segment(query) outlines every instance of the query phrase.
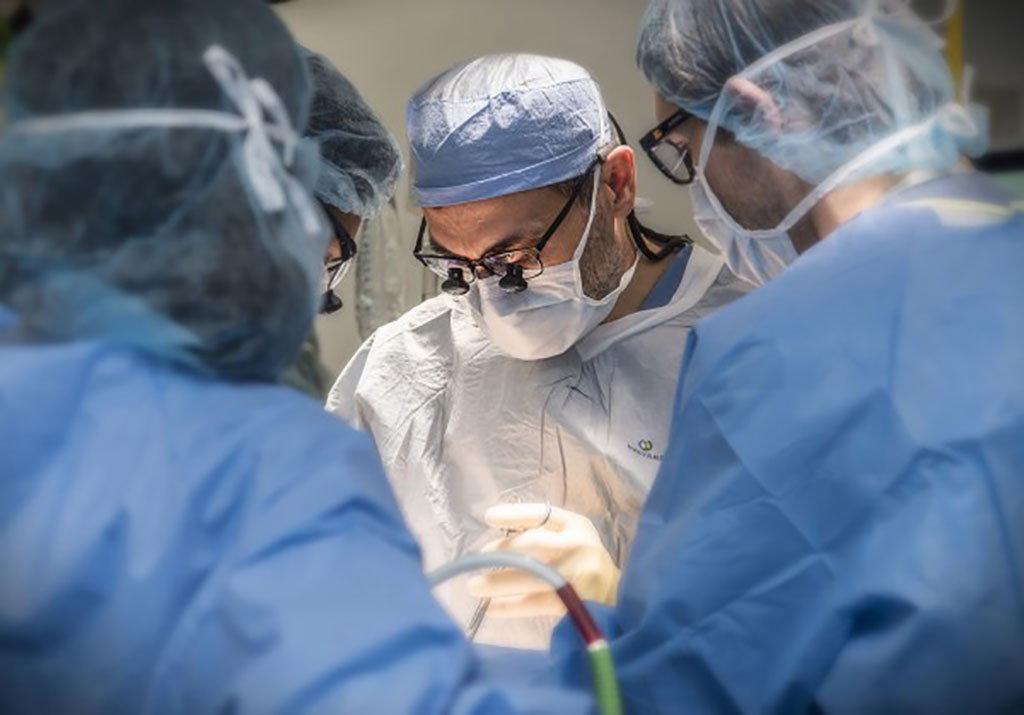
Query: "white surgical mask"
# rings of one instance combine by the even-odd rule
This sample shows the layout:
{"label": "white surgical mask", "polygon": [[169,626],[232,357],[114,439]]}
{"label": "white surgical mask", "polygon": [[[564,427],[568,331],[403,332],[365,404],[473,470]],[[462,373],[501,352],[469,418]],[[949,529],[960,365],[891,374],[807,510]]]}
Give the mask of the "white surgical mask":
{"label": "white surgical mask", "polygon": [[788,233],[783,231],[771,236],[753,237],[733,221],[723,218],[729,215],[722,209],[716,209],[714,196],[707,184],[703,174],[699,174],[691,186],[691,197],[693,202],[694,220],[707,238],[720,249],[728,266],[737,277],[754,285],[762,285],[781,273],[798,257]]}
{"label": "white surgical mask", "polygon": [[600,164],[596,168],[588,220],[582,237],[571,261],[547,268],[538,276],[529,280],[527,289],[520,293],[507,293],[499,285],[500,278],[496,276],[474,282],[467,299],[476,323],[496,346],[511,357],[527,360],[541,359],[562,354],[602,322],[612,310],[618,297],[629,284],[635,272],[638,256],[621,278],[617,287],[601,299],[589,298],[583,291],[580,260],[590,236],[595,218],[600,168]]}

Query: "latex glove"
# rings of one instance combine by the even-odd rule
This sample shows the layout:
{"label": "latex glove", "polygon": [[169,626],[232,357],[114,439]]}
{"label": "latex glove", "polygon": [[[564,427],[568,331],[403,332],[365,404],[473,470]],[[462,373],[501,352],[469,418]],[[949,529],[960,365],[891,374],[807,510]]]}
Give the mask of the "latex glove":
{"label": "latex glove", "polygon": [[[620,576],[620,572],[602,542],[598,531],[587,517],[545,504],[504,504],[489,508],[484,517],[487,524],[493,528],[517,532],[487,544],[481,551],[513,550],[529,555],[555,568],[571,583],[582,599],[614,604]],[[548,583],[533,575],[515,569],[502,569],[470,579],[468,586],[470,593],[477,598],[492,598],[487,614],[499,618],[516,618],[565,614],[565,609],[554,590]]]}

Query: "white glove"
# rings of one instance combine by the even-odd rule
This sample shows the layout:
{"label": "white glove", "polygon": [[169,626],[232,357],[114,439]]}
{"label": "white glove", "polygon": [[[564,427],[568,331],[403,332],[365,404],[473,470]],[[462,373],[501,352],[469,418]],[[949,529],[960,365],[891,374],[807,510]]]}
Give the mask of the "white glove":
{"label": "white glove", "polygon": [[[555,568],[571,583],[582,599],[614,604],[621,573],[601,541],[599,533],[590,520],[584,516],[545,504],[505,504],[492,507],[485,514],[485,522],[493,528],[518,532],[487,544],[481,551],[513,550],[529,555]],[[565,608],[551,586],[540,578],[518,570],[503,569],[472,578],[467,586],[473,597],[492,599],[487,614],[500,618],[516,618],[565,614]]]}

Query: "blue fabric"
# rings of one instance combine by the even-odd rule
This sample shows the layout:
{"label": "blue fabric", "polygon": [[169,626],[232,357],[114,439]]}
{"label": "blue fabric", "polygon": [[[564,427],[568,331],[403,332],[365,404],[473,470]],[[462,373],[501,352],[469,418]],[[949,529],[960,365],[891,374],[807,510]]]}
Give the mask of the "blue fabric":
{"label": "blue fabric", "polygon": [[[553,684],[558,681],[554,663],[548,651],[481,644],[474,644],[474,650],[480,664],[480,673],[500,679],[506,685],[514,683],[527,686],[538,684]],[[581,637],[575,633],[577,640]]]}
{"label": "blue fabric", "polygon": [[284,387],[211,382],[113,345],[92,342],[42,347],[13,344],[10,334],[0,336],[0,656],[0,713],[29,713],[420,713],[591,712],[590,696],[544,685],[500,685],[482,670],[469,645],[430,594],[422,576],[418,550],[403,523],[369,437],[349,429],[310,400]]}
{"label": "blue fabric", "polygon": [[416,92],[407,105],[407,127],[413,163],[413,192],[420,205],[429,207],[459,204],[546,186],[581,176],[595,160],[600,149],[612,142],[611,127],[598,85],[582,67],[566,60],[525,54],[504,54],[482,57],[459,65],[434,78]]}
{"label": "blue fabric", "polygon": [[669,259],[671,263],[659,278],[655,285],[642,304],[640,309],[645,310],[663,307],[671,301],[683,279],[689,259],[692,253],[692,245],[686,245],[677,254]]}
{"label": "blue fabric", "polygon": [[[862,214],[803,256],[783,276],[697,325],[689,339],[669,450],[643,513],[616,610],[604,613],[631,712],[995,713],[1024,711],[1024,279],[1024,214],[979,225],[980,215],[956,214],[945,224],[933,210],[890,203]],[[985,191],[994,200],[1002,199],[981,176],[936,181],[916,195],[957,196]],[[582,656],[570,647],[563,627],[555,642],[570,676],[583,677]]]}

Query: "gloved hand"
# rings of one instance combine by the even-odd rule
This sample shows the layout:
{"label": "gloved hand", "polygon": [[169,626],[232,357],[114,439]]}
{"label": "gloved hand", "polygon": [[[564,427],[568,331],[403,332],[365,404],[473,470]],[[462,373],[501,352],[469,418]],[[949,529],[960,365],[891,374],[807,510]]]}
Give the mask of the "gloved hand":
{"label": "gloved hand", "polygon": [[[485,522],[493,528],[517,532],[487,544],[481,551],[515,550],[536,558],[558,570],[573,586],[582,599],[614,604],[621,573],[603,544],[597,530],[589,519],[581,515],[545,504],[505,504],[492,507],[485,514]],[[492,598],[487,614],[500,618],[513,618],[564,614],[565,609],[557,595],[548,583],[528,573],[510,569],[503,569],[472,578],[468,585],[470,593],[477,598]]]}

